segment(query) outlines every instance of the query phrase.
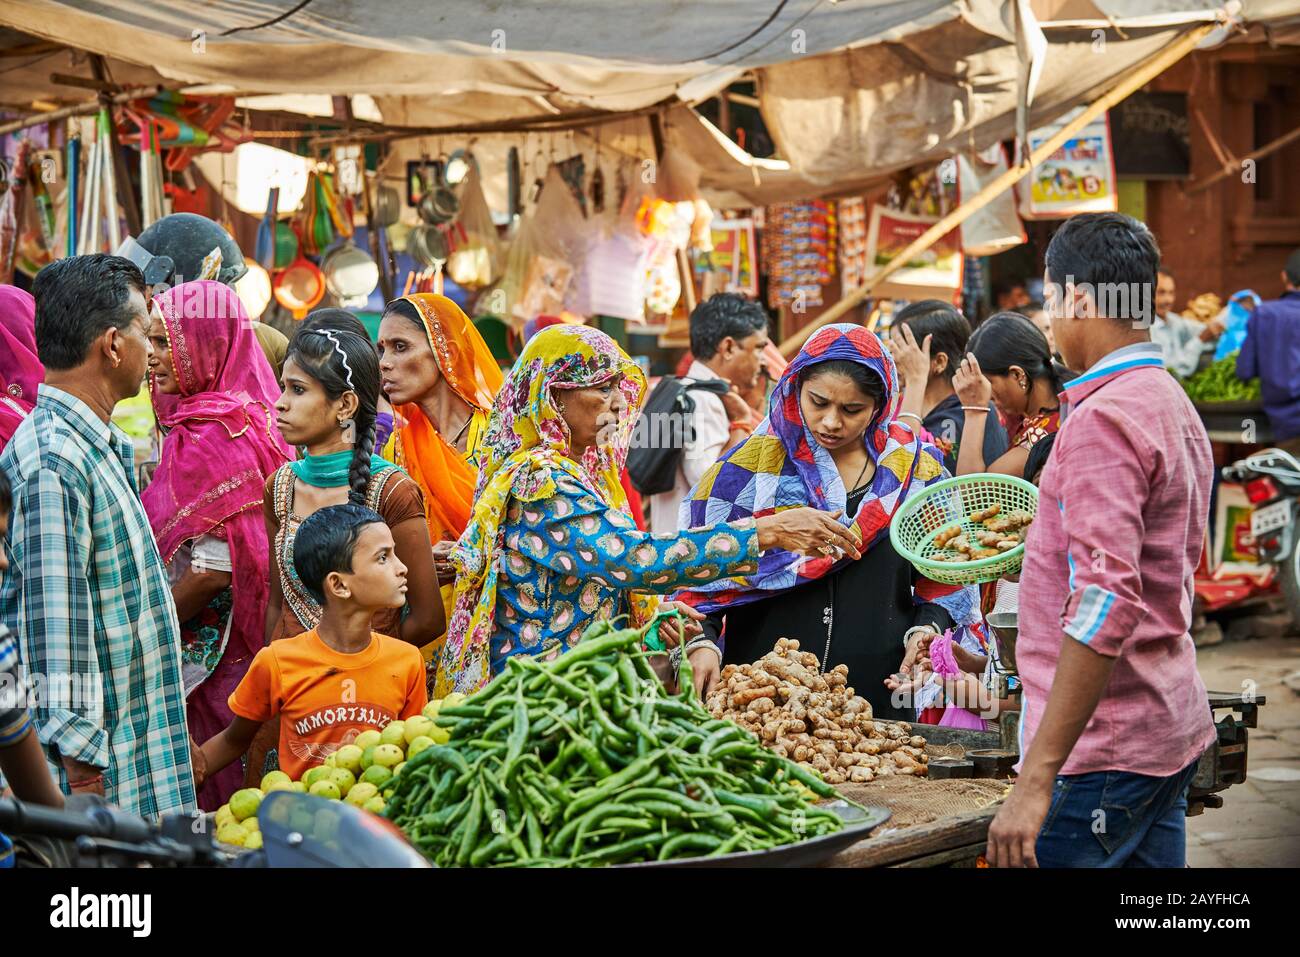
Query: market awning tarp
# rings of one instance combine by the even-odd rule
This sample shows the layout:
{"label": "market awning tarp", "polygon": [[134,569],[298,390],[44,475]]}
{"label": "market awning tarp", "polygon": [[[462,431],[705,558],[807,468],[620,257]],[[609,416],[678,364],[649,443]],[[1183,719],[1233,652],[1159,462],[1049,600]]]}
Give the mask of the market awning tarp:
{"label": "market awning tarp", "polygon": [[[856,190],[898,169],[1014,136],[1018,107],[1032,102],[1021,123],[1044,123],[1094,96],[1186,31],[1223,13],[1207,0],[840,0],[716,0],[694,4],[621,0],[551,0],[545,3],[490,4],[475,0],[356,2],[349,0],[231,0],[140,3],[135,0],[9,0],[0,7],[0,25],[94,52],[176,85],[209,84],[244,93],[372,95],[387,127],[447,128],[664,108],[667,133],[699,163],[707,192],[757,202]],[[775,165],[753,159],[686,108],[716,93],[744,72],[756,76],[763,116],[782,157]],[[1300,0],[1249,0],[1236,6],[1246,25],[1292,38],[1300,16]],[[35,64],[12,77],[28,92],[49,67]],[[1049,41],[1045,56],[1035,56],[1036,30]]]}

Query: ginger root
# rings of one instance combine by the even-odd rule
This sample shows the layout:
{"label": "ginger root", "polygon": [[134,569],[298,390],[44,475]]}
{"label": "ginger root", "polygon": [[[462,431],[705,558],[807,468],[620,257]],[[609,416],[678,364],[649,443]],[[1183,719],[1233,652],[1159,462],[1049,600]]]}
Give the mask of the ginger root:
{"label": "ginger root", "polygon": [[924,737],[913,734],[910,723],[875,720],[870,704],[849,685],[848,667],[842,664],[822,673],[816,655],[801,650],[797,640],[779,639],[772,651],[752,664],[728,665],[722,670],[720,684],[709,697],[706,704],[713,717],[731,720],[757,735],[765,748],[818,772],[829,784],[864,783],[885,775],[924,776],[928,772]]}

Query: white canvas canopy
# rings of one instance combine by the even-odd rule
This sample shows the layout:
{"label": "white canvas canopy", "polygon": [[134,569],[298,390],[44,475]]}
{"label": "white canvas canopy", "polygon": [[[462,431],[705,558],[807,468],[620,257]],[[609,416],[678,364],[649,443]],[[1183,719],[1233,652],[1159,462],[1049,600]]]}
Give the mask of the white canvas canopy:
{"label": "white canvas canopy", "polygon": [[[357,2],[350,0],[183,0],[160,4],[143,0],[7,0],[0,8],[0,26],[109,57],[117,83],[155,82],[245,93],[368,95],[387,126],[447,129],[572,119],[576,124],[604,112],[660,110],[667,140],[690,154],[701,167],[704,188],[713,198],[755,202],[857,190],[902,167],[990,144],[1088,101],[1194,26],[1223,16],[1210,0],[909,0],[716,0],[691,4],[670,0],[550,0],[544,3],[493,3],[476,0]],[[745,74],[754,76],[764,117],[781,160],[756,161],[688,108]],[[54,57],[0,74],[0,102],[16,106],[40,98],[56,102],[79,92],[48,84]],[[1274,42],[1295,40],[1300,0],[1248,0],[1234,4],[1242,23]],[[648,137],[645,119],[633,119],[598,134],[604,143]]]}

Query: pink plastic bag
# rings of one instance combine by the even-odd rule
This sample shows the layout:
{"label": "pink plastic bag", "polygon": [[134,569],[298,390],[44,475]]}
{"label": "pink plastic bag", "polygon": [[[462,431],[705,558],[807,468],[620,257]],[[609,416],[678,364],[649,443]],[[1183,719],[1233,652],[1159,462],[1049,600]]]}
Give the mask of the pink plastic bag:
{"label": "pink plastic bag", "polygon": [[[958,666],[952,650],[952,632],[947,632],[933,639],[930,646],[930,656],[935,675],[941,678],[958,677],[964,673]],[[948,703],[938,724],[939,726],[978,730],[983,730],[986,726],[984,720],[974,713],[964,708]]]}

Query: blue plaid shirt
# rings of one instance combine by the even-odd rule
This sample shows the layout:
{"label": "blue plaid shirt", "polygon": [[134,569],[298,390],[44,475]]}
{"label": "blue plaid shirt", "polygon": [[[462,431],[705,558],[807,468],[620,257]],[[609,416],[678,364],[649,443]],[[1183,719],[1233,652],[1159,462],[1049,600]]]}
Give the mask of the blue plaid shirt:
{"label": "blue plaid shirt", "polygon": [[42,383],[36,405],[0,456],[0,467],[13,487],[14,506],[9,533],[11,568],[0,587],[0,619],[14,631],[35,702],[35,720],[61,788],[68,790],[60,754],[104,769],[106,800],[145,816],[195,808],[196,800],[191,766],[180,663],[179,629],[165,570],[134,483],[132,440],[72,395]]}

